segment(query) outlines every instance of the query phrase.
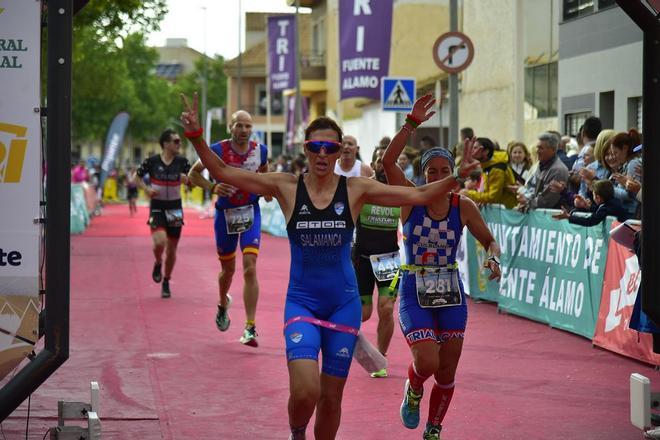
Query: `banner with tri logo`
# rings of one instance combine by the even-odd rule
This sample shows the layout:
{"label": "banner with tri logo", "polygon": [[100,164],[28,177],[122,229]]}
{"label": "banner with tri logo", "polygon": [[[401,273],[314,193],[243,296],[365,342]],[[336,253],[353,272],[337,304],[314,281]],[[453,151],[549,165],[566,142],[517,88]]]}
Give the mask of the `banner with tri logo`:
{"label": "banner with tri logo", "polygon": [[24,353],[29,353],[36,341],[38,320],[39,224],[33,221],[39,217],[41,174],[40,83],[40,25],[41,1],[7,0],[0,3],[0,379],[24,358]]}
{"label": "banner with tri logo", "polygon": [[9,0],[2,3],[0,10],[0,85],[2,89],[0,105],[0,294],[37,295],[39,226],[32,221],[39,216],[40,186],[40,69],[40,3],[35,1]]}

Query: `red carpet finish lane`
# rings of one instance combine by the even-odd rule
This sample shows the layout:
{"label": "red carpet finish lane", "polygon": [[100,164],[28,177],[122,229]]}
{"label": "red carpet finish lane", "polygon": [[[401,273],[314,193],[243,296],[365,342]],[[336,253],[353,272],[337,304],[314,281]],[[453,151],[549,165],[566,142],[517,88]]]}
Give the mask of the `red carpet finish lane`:
{"label": "red carpet finish lane", "polygon": [[[32,397],[29,439],[41,439],[57,422],[57,400],[89,401],[89,381],[98,380],[101,388],[100,412],[104,439],[216,439],[288,439],[287,405],[288,382],[282,334],[283,307],[289,270],[288,240],[265,235],[257,265],[261,289],[257,317],[259,348],[244,347],[238,342],[244,323],[240,262],[232,288],[231,328],[222,334],[215,327],[218,261],[215,253],[211,219],[200,219],[197,211],[188,209],[171,286],[172,298],[163,300],[150,275],[153,262],[147,220],[148,208],[140,206],[138,215],[131,218],[125,205],[107,206],[83,235],[71,237],[71,357]],[[495,305],[470,302],[466,341],[456,381],[456,391],[442,431],[442,440],[541,440],[546,439],[613,440],[640,439],[642,434],[629,423],[629,375],[636,371],[650,378],[656,390],[660,387],[660,375],[650,367],[591,346],[589,340],[523,319],[498,313]],[[412,431],[402,427],[398,414],[410,354],[397,327],[389,354],[389,378],[373,380],[354,362],[347,384],[338,439],[421,439],[422,428]],[[1,424],[6,439],[25,438],[27,401]],[[367,337],[375,341],[376,315],[364,327]],[[422,404],[423,426],[429,401],[426,395]],[[311,423],[307,438],[314,438]]]}

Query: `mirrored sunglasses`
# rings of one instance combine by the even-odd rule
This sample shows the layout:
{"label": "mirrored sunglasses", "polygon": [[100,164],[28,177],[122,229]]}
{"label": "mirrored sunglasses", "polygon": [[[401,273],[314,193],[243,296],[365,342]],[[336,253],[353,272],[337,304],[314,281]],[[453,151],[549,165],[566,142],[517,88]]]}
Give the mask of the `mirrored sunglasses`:
{"label": "mirrored sunglasses", "polygon": [[326,154],[333,154],[339,152],[342,146],[341,143],[333,141],[309,140],[304,143],[308,150],[313,153],[320,153],[323,148]]}

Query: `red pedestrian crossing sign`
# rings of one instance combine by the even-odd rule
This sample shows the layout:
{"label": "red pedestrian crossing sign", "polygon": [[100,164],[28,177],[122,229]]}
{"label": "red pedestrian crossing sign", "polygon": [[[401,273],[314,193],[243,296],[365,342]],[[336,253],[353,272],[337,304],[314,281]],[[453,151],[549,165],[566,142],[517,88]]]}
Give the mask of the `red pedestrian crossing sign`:
{"label": "red pedestrian crossing sign", "polygon": [[474,47],[472,41],[465,34],[458,32],[447,32],[439,37],[436,41],[433,48],[433,57],[436,64],[444,71],[451,74],[460,72],[469,66],[474,56]]}
{"label": "red pedestrian crossing sign", "polygon": [[416,98],[416,82],[415,78],[401,77],[383,77],[381,81],[381,98],[382,110],[387,111],[407,112],[411,110]]}

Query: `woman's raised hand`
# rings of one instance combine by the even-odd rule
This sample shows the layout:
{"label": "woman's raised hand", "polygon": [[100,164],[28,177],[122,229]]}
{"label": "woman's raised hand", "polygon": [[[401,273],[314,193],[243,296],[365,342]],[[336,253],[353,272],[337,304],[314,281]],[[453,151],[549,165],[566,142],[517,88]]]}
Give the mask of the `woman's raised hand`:
{"label": "woman's raised hand", "polygon": [[413,108],[410,114],[416,121],[424,122],[433,116],[436,112],[432,109],[436,101],[431,94],[426,94],[421,97],[414,102]]}
{"label": "woman's raised hand", "polygon": [[460,177],[467,178],[473,170],[475,170],[480,164],[479,160],[473,158],[473,153],[477,140],[475,136],[470,139],[465,139],[464,144],[463,155],[458,173]]}

